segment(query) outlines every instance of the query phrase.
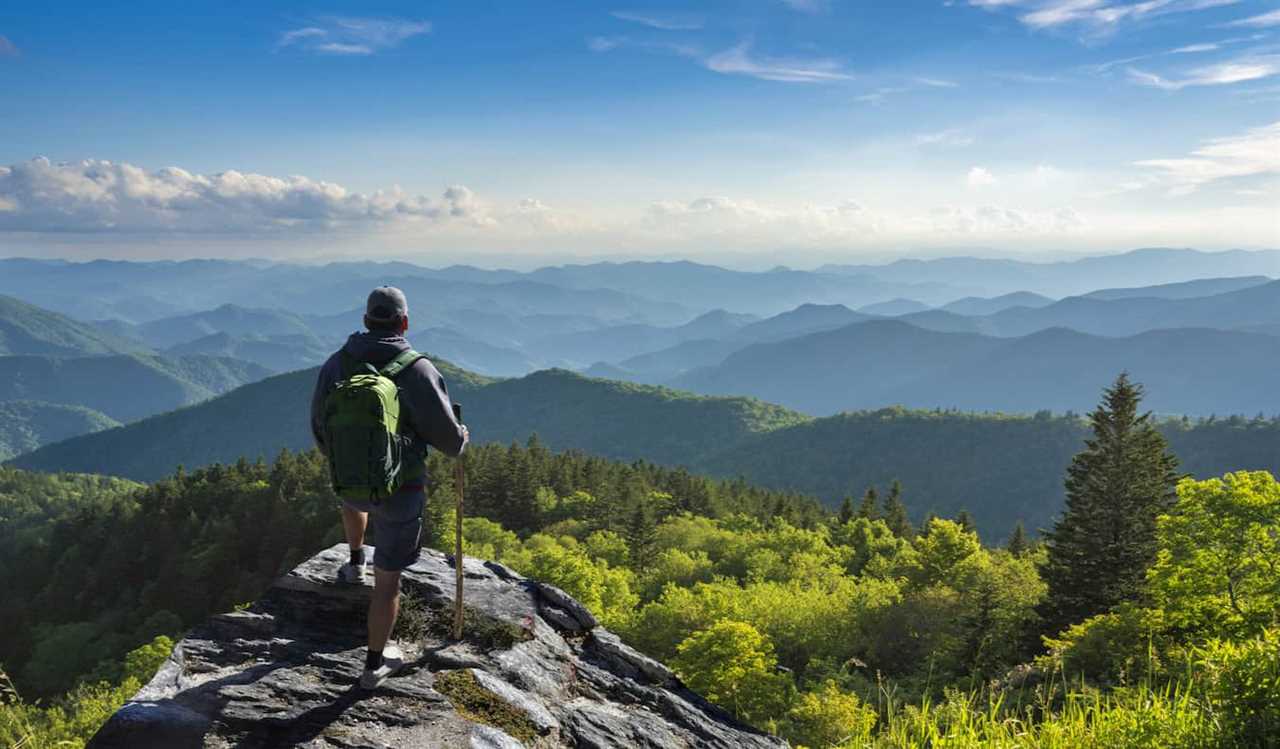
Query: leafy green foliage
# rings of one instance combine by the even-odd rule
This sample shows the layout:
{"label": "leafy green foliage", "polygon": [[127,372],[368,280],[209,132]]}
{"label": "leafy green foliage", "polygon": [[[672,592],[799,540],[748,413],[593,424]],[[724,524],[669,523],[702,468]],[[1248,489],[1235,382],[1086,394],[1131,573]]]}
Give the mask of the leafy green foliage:
{"label": "leafy green foliage", "polygon": [[1266,472],[1241,472],[1203,481],[1185,480],[1178,485],[1178,502],[1170,513],[1158,519],[1159,553],[1149,575],[1153,598],[1165,612],[1171,626],[1204,635],[1225,637],[1256,634],[1275,622],[1280,608],[1280,533],[1280,484]]}
{"label": "leafy green foliage", "polygon": [[[958,522],[934,517],[914,536],[897,535],[883,519],[827,514],[807,498],[640,463],[623,464],[577,453],[555,453],[535,439],[524,446],[479,445],[468,455],[467,553],[492,558],[570,591],[634,646],[671,664],[686,683],[744,719],[804,746],[1206,747],[1258,745],[1277,703],[1275,632],[1222,614],[1231,605],[1211,567],[1230,564],[1237,550],[1245,579],[1263,582],[1272,547],[1233,543],[1233,538],[1276,538],[1275,481],[1265,474],[1236,474],[1215,482],[1183,482],[1155,537],[1157,563],[1140,606],[1120,606],[1067,627],[1032,666],[1023,666],[1040,650],[1023,635],[1041,629],[1036,610],[1046,596],[1044,548],[993,549]],[[275,575],[341,534],[323,463],[317,454],[284,454],[272,465],[245,462],[180,473],[148,487],[92,478],[0,470],[0,532],[22,541],[0,545],[0,586],[15,593],[0,602],[0,617],[15,623],[0,655],[26,698],[72,690],[44,707],[11,700],[0,716],[0,735],[72,736],[109,713],[169,650],[163,640],[211,613],[257,597]],[[449,461],[432,456],[431,542],[451,548],[454,492]]]}
{"label": "leafy green foliage", "polygon": [[1274,746],[1280,733],[1280,628],[1272,627],[1259,637],[1242,641],[1211,640],[1198,653],[1198,665],[1206,675],[1208,698],[1224,729],[1224,745],[1241,747]]}
{"label": "leafy green foliage", "polygon": [[8,676],[0,668],[0,745],[25,749],[78,749],[83,747],[104,722],[144,684],[148,681],[172,651],[174,641],[160,635],[148,643],[128,653],[113,670],[120,674],[111,681],[85,681],[47,706],[24,702]]}
{"label": "leafy green foliage", "polygon": [[775,672],[776,662],[770,641],[747,622],[722,620],[692,634],[678,644],[672,664],[675,671],[689,687],[729,710],[744,721],[760,724],[779,711],[785,700],[786,683],[783,677]]}

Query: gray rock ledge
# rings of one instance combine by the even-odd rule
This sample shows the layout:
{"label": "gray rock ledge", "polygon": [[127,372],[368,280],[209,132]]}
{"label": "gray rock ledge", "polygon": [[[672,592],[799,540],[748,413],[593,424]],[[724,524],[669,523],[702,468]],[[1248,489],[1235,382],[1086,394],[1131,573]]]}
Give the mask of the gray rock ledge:
{"label": "gray rock ledge", "polygon": [[335,573],[347,556],[343,543],[315,555],[278,580],[263,598],[245,610],[216,615],[181,640],[156,676],[99,730],[89,749],[165,749],[243,747],[337,747],[348,749],[451,747],[485,749],[568,747],[591,749],[608,747],[745,749],[786,747],[784,741],[755,732],[683,686],[667,667],[633,649],[599,624],[588,610],[562,590],[523,577],[497,563],[465,558],[467,636],[459,643],[448,638],[454,587],[452,557],[430,550],[402,576],[406,599],[399,636],[408,661],[404,670],[375,691],[361,691],[355,683],[363,665],[365,613],[370,587],[339,584]]}

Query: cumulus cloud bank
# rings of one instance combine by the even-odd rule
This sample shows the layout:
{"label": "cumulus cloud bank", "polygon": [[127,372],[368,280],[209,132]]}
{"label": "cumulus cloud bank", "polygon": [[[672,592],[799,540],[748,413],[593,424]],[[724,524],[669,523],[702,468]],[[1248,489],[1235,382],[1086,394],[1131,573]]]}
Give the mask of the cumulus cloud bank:
{"label": "cumulus cloud bank", "polygon": [[151,171],[130,164],[99,160],[59,163],[40,158],[0,168],[0,229],[12,231],[106,231],[232,233],[330,229],[344,225],[375,225],[401,220],[440,222],[455,221],[483,225],[489,222],[472,191],[463,186],[450,186],[439,199],[407,194],[397,187],[368,194],[352,192],[337,184],[295,175],[282,178],[232,170],[210,175],[196,174],[174,167]]}

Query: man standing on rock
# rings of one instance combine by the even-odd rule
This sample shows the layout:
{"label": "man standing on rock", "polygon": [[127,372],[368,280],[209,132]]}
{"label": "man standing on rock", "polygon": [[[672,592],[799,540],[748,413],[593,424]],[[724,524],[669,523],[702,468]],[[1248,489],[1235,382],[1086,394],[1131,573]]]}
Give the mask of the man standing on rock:
{"label": "man standing on rock", "polygon": [[356,332],[321,368],[311,404],[311,425],[316,442],[329,459],[336,492],[343,497],[342,516],[351,559],[338,570],[340,581],[363,585],[367,560],[363,540],[371,514],[376,545],[373,556],[374,586],[368,613],[368,652],[360,683],[363,688],[374,689],[403,664],[403,653],[388,641],[398,615],[401,571],[418,560],[425,502],[426,456],[428,444],[453,457],[460,454],[470,439],[467,428],[456,420],[441,373],[427,358],[413,351],[403,336],[410,324],[406,297],[398,288],[383,286],[370,293],[363,322],[367,332]]}

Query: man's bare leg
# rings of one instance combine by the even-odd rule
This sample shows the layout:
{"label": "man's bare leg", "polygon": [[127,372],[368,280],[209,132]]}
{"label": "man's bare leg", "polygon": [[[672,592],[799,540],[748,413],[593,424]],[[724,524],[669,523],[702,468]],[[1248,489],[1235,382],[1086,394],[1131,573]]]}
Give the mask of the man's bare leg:
{"label": "man's bare leg", "polygon": [[368,647],[371,652],[381,652],[386,646],[398,616],[401,572],[397,571],[388,571],[374,567],[375,586],[371,596],[368,617]]}
{"label": "man's bare leg", "polygon": [[362,548],[368,521],[368,513],[356,511],[344,505],[342,509],[342,516],[345,535],[351,551],[355,552]]}

